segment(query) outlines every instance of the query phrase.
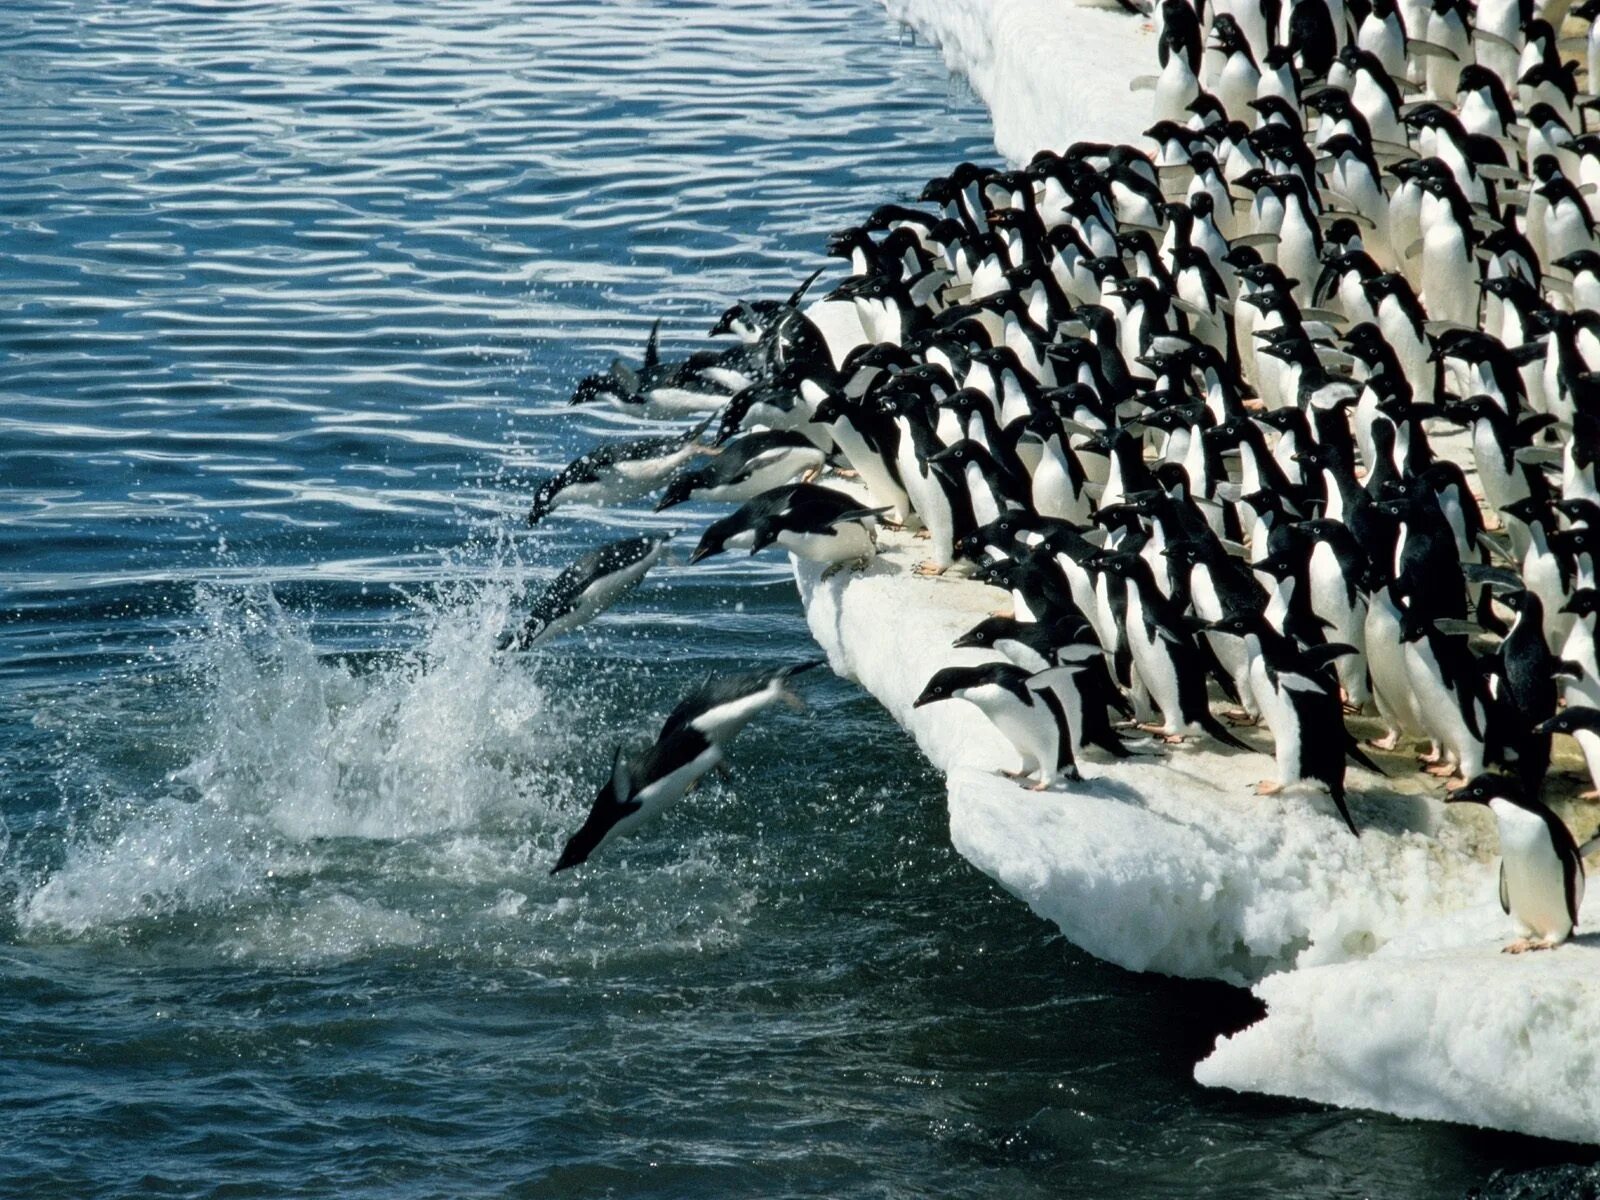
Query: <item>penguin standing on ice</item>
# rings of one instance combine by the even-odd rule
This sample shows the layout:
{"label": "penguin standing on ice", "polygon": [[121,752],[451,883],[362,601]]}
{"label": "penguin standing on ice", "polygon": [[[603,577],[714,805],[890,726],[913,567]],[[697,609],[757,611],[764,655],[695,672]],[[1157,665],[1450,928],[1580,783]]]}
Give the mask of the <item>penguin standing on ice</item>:
{"label": "penguin standing on ice", "polygon": [[1135,553],[1111,553],[1100,556],[1100,564],[1108,575],[1120,578],[1126,587],[1120,623],[1139,679],[1162,714],[1162,722],[1151,730],[1169,742],[1180,742],[1185,734],[1204,732],[1223,744],[1243,751],[1251,748],[1228,732],[1210,712],[1206,688],[1208,670],[1224,681],[1226,676],[1208,646],[1198,643],[1172,600],[1161,593],[1149,563]]}
{"label": "penguin standing on ice", "polygon": [[1014,664],[997,662],[971,666],[954,666],[941,669],[931,678],[913,704],[914,709],[949,699],[963,699],[978,707],[1021,757],[1021,771],[1004,773],[1015,779],[1035,778],[1035,791],[1047,790],[1061,778],[1079,779],[1072,753],[1072,733],[1058,699],[1049,691],[1030,688],[1028,671]]}
{"label": "penguin standing on ice", "polygon": [[1499,876],[1499,897],[1502,909],[1520,925],[1525,935],[1503,948],[1505,953],[1552,949],[1568,939],[1576,928],[1585,889],[1585,872],[1579,848],[1565,824],[1539,799],[1524,795],[1516,781],[1496,774],[1479,775],[1446,798],[1447,803],[1475,803],[1487,806],[1494,815],[1499,832],[1502,858]]}
{"label": "penguin standing on ice", "polygon": [[1252,686],[1273,739],[1277,778],[1258,785],[1257,794],[1270,795],[1303,782],[1316,782],[1326,788],[1352,835],[1361,836],[1346,804],[1344,784],[1346,756],[1371,770],[1378,771],[1344,727],[1337,680],[1327,668],[1334,659],[1356,651],[1353,647],[1336,643],[1302,650],[1289,638],[1275,630],[1261,613],[1238,614],[1211,625],[1215,630],[1242,638],[1249,656]]}

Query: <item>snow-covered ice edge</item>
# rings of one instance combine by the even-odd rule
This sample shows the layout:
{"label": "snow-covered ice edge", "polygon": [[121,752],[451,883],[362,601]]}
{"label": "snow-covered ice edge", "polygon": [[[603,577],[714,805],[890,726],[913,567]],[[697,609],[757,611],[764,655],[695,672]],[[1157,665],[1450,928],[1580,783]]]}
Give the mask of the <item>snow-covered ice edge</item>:
{"label": "snow-covered ice edge", "polygon": [[[1220,1043],[1194,1073],[1201,1083],[1590,1143],[1600,1142],[1600,947],[1590,934],[1554,952],[1513,959],[1498,952],[1510,929],[1494,901],[1493,834],[1477,816],[1448,815],[1436,799],[1397,794],[1369,776],[1356,778],[1353,808],[1367,832],[1359,844],[1347,837],[1319,797],[1253,797],[1248,784],[1269,772],[1265,759],[1186,748],[1155,763],[1096,764],[1070,793],[1035,794],[999,776],[1013,753],[981,716],[959,701],[914,710],[910,703],[937,668],[982,656],[950,648],[955,637],[1005,601],[1002,593],[967,581],[915,577],[916,544],[893,538],[868,573],[823,580],[807,563],[795,571],[811,629],[837,671],[873,693],[946,774],[954,848],[1083,948],[1123,967],[1250,984],[1269,1009],[1265,1019]],[[1119,12],[1050,0],[883,0],[891,15],[939,45],[947,66],[966,77],[992,114],[997,151],[1014,163],[1079,140],[1136,141],[1147,123],[1147,106],[1128,90],[1132,78],[1154,70],[1154,43],[1146,25]],[[1591,898],[1580,926],[1600,917]]]}
{"label": "snow-covered ice edge", "polygon": [[1065,150],[1071,143],[1085,140],[1136,141],[1151,123],[1148,94],[1131,94],[1128,86],[1135,77],[1156,71],[1156,42],[1147,25],[1121,9],[1077,4],[1069,0],[883,0],[890,15],[938,45],[948,68],[964,76],[992,114],[997,151],[1013,163],[1023,163],[1040,149]]}
{"label": "snow-covered ice edge", "polygon": [[796,579],[811,631],[836,671],[872,693],[946,775],[951,839],[956,850],[1090,953],[1127,968],[1254,986],[1269,1015],[1220,1045],[1195,1073],[1206,1084],[1585,1142],[1600,1141],[1600,950],[1591,937],[1575,939],[1557,952],[1514,958],[1499,953],[1512,930],[1495,902],[1494,833],[1486,821],[1363,772],[1352,772],[1352,807],[1364,836],[1351,839],[1326,798],[1313,793],[1258,797],[1252,785],[1272,770],[1265,755],[1215,752],[1192,745],[1121,762],[1082,762],[1085,782],[1039,794],[999,774],[1019,765],[1012,750],[976,709],[960,701],[912,708],[926,680],[943,666],[984,661],[987,651],[953,649],[954,638],[1010,601],[1005,592],[968,580],[917,576],[920,543],[902,534],[883,534],[883,549],[868,571],[822,579],[816,565],[796,562]]}

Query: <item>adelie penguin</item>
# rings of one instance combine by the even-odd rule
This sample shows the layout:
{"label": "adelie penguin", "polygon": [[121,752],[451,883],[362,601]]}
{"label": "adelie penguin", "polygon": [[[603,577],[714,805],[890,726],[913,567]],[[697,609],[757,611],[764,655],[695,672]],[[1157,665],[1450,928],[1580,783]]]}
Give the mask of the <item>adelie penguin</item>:
{"label": "adelie penguin", "polygon": [[797,432],[785,430],[763,430],[745,435],[725,445],[719,454],[704,465],[681,468],[671,476],[656,508],[659,512],[687,501],[744,502],[822,467],[826,456],[809,439]]}
{"label": "adelie penguin", "polygon": [[1072,753],[1072,733],[1065,714],[1052,690],[1036,690],[1029,686],[1029,672],[1009,662],[941,668],[929,681],[913,704],[914,709],[950,699],[964,699],[980,709],[1021,758],[1021,771],[1004,773],[1015,779],[1035,778],[1034,790],[1048,790],[1059,778],[1079,779]]}
{"label": "adelie penguin", "polygon": [[706,773],[723,766],[725,746],[760,712],[778,702],[803,711],[805,702],[788,686],[794,676],[820,665],[821,660],[808,660],[777,669],[710,678],[673,708],[651,750],[631,765],[619,747],[614,756],[610,777],[599,791],[586,821],[567,842],[551,874],[580,865],[613,838],[633,835],[693,788]]}
{"label": "adelie penguin", "polygon": [[1502,858],[1499,876],[1500,907],[1519,924],[1524,936],[1504,947],[1506,953],[1551,949],[1566,941],[1576,929],[1585,889],[1585,872],[1579,848],[1565,824],[1541,800],[1523,795],[1517,781],[1495,774],[1481,774],[1447,797],[1447,803],[1478,803],[1490,808],[1498,825]]}
{"label": "adelie penguin", "polygon": [[609,543],[583,555],[556,577],[534,601],[529,616],[519,629],[502,635],[497,648],[526,651],[588,622],[633,590],[662,556],[672,534],[628,538]]}
{"label": "adelie penguin", "polygon": [[729,549],[744,549],[753,554],[772,544],[803,559],[831,564],[824,577],[847,564],[864,567],[877,552],[873,528],[883,510],[863,506],[853,497],[835,489],[809,484],[792,484],[757,497],[707,529],[689,560],[692,564]]}
{"label": "adelie penguin", "polygon": [[697,440],[707,425],[699,424],[679,435],[644,438],[600,444],[569,463],[563,470],[539,483],[526,521],[529,526],[536,525],[555,508],[571,503],[587,503],[604,506],[625,504],[649,494],[694,457],[715,453]]}

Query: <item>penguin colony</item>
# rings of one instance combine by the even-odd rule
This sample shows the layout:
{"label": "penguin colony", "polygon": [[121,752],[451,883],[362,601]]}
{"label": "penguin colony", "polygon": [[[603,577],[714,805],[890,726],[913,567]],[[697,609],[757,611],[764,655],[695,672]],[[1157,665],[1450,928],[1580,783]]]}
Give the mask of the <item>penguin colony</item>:
{"label": "penguin colony", "polygon": [[[1248,751],[1226,725],[1263,727],[1277,768],[1260,793],[1308,784],[1326,791],[1351,834],[1360,835],[1344,799],[1347,760],[1371,767],[1344,717],[1373,713],[1387,732],[1374,746],[1417,745],[1422,768],[1450,782],[1449,800],[1488,805],[1501,832],[1501,903],[1527,936],[1508,950],[1558,945],[1574,930],[1585,877],[1573,836],[1541,800],[1555,733],[1573,736],[1600,791],[1600,667],[1596,655],[1600,432],[1600,134],[1585,131],[1600,46],[1600,23],[1591,24],[1580,62],[1557,31],[1595,21],[1600,0],[1270,0],[1162,0],[1153,13],[1161,71],[1133,86],[1154,91],[1153,149],[1081,143],[1008,171],[965,163],[923,188],[920,207],[887,203],[828,243],[851,270],[826,299],[853,312],[862,336],[831,346],[804,283],[786,300],[737,303],[712,328],[733,346],[665,362],[653,330],[642,361],[582,380],[571,400],[699,423],[665,436],[597,447],[538,488],[530,523],[563,503],[709,500],[741,506],[706,530],[691,558],[775,546],[834,570],[866,568],[882,525],[913,531],[927,550],[922,573],[968,575],[1009,591],[1012,606],[959,639],[993,661],[938,671],[915,703],[970,702],[1009,740],[1037,789],[1079,778],[1079,761],[1131,755],[1130,723],[1171,744],[1193,737]],[[635,767],[620,758],[559,870],[693,786],[744,721],[788,693],[790,669],[706,684]],[[662,552],[660,539],[630,539],[590,555],[557,581],[508,644],[524,648],[586,619],[638,582]],[[1467,431],[1457,463],[1435,445],[1452,427]]]}

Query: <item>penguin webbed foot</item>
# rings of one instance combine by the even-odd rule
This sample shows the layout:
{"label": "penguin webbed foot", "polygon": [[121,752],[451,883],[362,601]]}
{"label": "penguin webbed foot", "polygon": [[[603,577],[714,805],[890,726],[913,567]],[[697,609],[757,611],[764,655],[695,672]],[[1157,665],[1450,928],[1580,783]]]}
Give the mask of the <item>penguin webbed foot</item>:
{"label": "penguin webbed foot", "polygon": [[1386,752],[1395,750],[1401,737],[1399,729],[1390,729],[1382,738],[1368,739],[1366,744],[1375,749]]}
{"label": "penguin webbed foot", "polygon": [[1501,952],[1514,955],[1529,952],[1535,952],[1554,949],[1561,943],[1554,941],[1529,938],[1521,938],[1503,947]]}
{"label": "penguin webbed foot", "polygon": [[925,577],[936,577],[941,576],[948,570],[948,566],[941,566],[931,560],[927,560],[917,565],[914,569],[914,574]]}
{"label": "penguin webbed foot", "polygon": [[1222,712],[1222,719],[1232,726],[1241,727],[1252,727],[1257,725],[1260,720],[1259,714],[1251,714],[1242,709],[1233,709]]}
{"label": "penguin webbed foot", "polygon": [[1284,785],[1276,780],[1264,779],[1255,784],[1254,791],[1257,796],[1272,796],[1281,793],[1284,789]]}

